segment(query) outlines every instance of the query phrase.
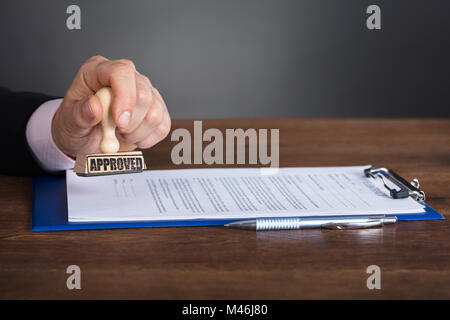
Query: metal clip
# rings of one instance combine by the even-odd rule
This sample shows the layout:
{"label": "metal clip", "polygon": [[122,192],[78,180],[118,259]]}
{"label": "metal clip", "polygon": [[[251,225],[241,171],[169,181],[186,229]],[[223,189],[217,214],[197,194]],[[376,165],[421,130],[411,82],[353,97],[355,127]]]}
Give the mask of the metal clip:
{"label": "metal clip", "polygon": [[[410,196],[417,201],[425,201],[425,193],[419,189],[420,184],[418,179],[414,178],[410,183],[403,178],[392,170],[385,168],[378,168],[373,166],[369,168],[364,170],[364,174],[368,177],[377,178],[381,179],[386,189],[388,189],[392,198],[397,199],[406,198]],[[395,189],[388,186],[383,178],[386,178],[395,184],[399,189]]]}
{"label": "metal clip", "polygon": [[377,220],[379,221],[375,221],[356,223],[329,223],[322,225],[323,230],[324,229],[335,230],[342,230],[361,229],[374,228],[383,226],[383,224],[382,220]]}

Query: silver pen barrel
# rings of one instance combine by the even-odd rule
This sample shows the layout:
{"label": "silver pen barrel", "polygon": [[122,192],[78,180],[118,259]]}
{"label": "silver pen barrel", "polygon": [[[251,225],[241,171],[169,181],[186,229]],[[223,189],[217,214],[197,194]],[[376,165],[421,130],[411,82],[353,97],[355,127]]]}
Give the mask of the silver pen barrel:
{"label": "silver pen barrel", "polygon": [[317,217],[303,218],[297,217],[275,218],[260,218],[234,222],[224,225],[227,227],[260,231],[279,230],[302,229],[315,229],[319,228],[340,230],[351,229],[358,229],[380,227],[386,224],[397,223],[397,217],[387,217],[383,215],[375,215],[373,216],[365,216]]}

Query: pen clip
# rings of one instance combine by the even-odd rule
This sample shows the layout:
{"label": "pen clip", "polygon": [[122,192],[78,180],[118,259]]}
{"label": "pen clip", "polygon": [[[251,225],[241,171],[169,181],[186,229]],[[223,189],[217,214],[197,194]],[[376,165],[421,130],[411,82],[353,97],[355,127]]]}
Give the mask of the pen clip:
{"label": "pen clip", "polygon": [[341,223],[327,223],[321,226],[321,228],[325,229],[334,230],[341,230],[362,229],[379,227],[383,226],[383,222],[380,218],[379,220],[361,222]]}

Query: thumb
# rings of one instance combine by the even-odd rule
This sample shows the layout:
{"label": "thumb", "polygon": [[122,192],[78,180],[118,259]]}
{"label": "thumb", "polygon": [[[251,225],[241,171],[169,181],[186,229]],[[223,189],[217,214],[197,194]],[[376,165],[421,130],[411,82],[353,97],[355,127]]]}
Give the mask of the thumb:
{"label": "thumb", "polygon": [[102,119],[102,106],[100,101],[98,97],[94,95],[88,97],[78,101],[73,108],[73,113],[71,118],[73,121],[74,129],[78,131],[87,133],[90,129],[99,123]]}

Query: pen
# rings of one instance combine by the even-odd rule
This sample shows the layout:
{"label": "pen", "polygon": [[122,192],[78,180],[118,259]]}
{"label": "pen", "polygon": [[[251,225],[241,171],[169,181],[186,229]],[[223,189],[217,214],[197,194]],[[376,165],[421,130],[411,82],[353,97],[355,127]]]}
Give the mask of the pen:
{"label": "pen", "polygon": [[362,229],[367,228],[380,227],[386,224],[392,224],[397,222],[396,216],[390,217],[383,215],[365,215],[363,216],[343,216],[311,217],[307,217],[303,218],[297,217],[271,218],[259,218],[247,220],[232,222],[224,225],[227,227],[259,231],[279,230],[300,229],[315,229],[319,228],[340,230],[351,229]]}

